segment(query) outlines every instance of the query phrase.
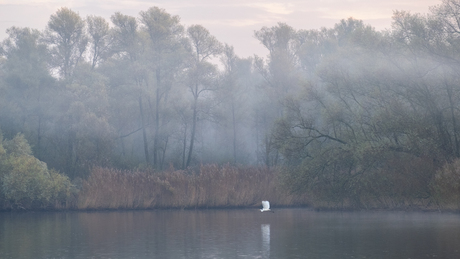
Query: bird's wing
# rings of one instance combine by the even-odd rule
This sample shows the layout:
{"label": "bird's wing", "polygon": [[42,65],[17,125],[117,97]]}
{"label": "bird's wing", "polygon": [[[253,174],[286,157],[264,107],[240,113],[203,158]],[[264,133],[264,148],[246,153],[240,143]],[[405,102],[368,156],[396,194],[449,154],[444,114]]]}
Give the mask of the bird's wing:
{"label": "bird's wing", "polygon": [[264,209],[270,209],[270,206],[268,201],[262,201],[263,210]]}

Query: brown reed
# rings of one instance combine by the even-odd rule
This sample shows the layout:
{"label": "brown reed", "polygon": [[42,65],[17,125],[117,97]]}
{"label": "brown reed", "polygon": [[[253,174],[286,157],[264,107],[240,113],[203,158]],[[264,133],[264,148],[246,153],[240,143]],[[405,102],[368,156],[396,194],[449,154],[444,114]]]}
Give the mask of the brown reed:
{"label": "brown reed", "polygon": [[81,209],[142,209],[165,208],[219,208],[260,206],[261,200],[269,200],[273,206],[282,206],[303,205],[307,203],[305,197],[291,195],[288,191],[282,188],[279,170],[256,167],[237,167],[228,165],[220,166],[212,164],[201,166],[197,172],[170,169],[164,172],[140,171],[125,171],[109,168],[96,167],[92,170],[88,179],[83,182],[82,188],[78,195],[76,208]]}

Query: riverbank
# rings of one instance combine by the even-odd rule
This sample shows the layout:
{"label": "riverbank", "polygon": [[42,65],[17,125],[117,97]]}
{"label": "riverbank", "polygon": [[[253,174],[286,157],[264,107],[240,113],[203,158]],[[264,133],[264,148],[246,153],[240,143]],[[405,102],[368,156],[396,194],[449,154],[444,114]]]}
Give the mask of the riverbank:
{"label": "riverbank", "polygon": [[93,168],[87,179],[74,180],[75,188],[66,200],[45,206],[27,207],[4,207],[0,210],[76,210],[84,211],[93,210],[139,210],[162,209],[209,209],[232,208],[260,208],[262,200],[269,200],[273,207],[310,207],[316,210],[334,210],[338,211],[361,210],[416,211],[439,211],[460,212],[460,206],[454,202],[440,202],[446,200],[434,195],[428,198],[412,199],[401,197],[361,197],[358,207],[356,200],[343,199],[339,202],[327,202],[318,197],[314,193],[292,194],[284,183],[283,178],[283,171],[279,168],[253,167],[238,167],[227,165],[208,164],[187,171],[170,169],[163,172],[157,172],[150,170],[122,170],[97,167]]}

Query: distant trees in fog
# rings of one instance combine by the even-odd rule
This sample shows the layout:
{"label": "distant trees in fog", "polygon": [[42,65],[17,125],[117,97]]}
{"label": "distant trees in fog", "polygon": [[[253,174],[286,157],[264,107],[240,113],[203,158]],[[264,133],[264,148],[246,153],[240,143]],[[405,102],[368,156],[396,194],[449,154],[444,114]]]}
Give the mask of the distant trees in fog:
{"label": "distant trees in fog", "polygon": [[460,93],[460,53],[459,0],[445,0],[425,15],[399,11],[394,12],[392,28],[381,32],[353,18],[343,19],[333,27],[314,30],[297,30],[284,23],[259,29],[254,35],[268,51],[268,57],[239,58],[230,45],[222,44],[201,25],[183,26],[178,18],[157,7],[141,11],[138,18],[116,13],[111,16],[111,23],[100,17],[88,16],[85,20],[69,8],[61,8],[52,15],[45,31],[13,27],[7,31],[9,36],[1,43],[0,98],[0,125],[5,136],[11,138],[21,131],[28,140],[36,156],[72,178],[83,175],[94,165],[127,168],[146,166],[160,170],[170,166],[184,168],[202,163],[224,163],[272,166],[290,165],[291,171],[286,180],[294,191],[314,190],[318,197],[335,202],[345,200],[358,204],[363,202],[363,192],[368,197],[384,197],[396,194],[420,198],[429,196],[436,170],[460,156],[459,113]]}
{"label": "distant trees in fog", "polygon": [[[257,76],[252,70],[252,58],[242,59],[236,56],[232,47],[223,45],[201,25],[193,25],[186,28],[180,24],[180,19],[157,7],[142,11],[137,18],[118,13],[111,16],[111,24],[102,17],[89,16],[85,19],[71,9],[63,7],[50,17],[47,27],[43,31],[13,27],[7,31],[9,36],[1,43],[2,67],[0,88],[2,92],[0,124],[5,136],[10,139],[18,132],[22,132],[32,145],[35,156],[72,177],[83,176],[89,167],[96,165],[130,168],[141,166],[153,167],[160,170],[171,165],[177,168],[183,168],[201,163],[216,162],[229,162],[237,164],[252,164],[257,163],[252,125],[250,100]],[[219,68],[221,57],[227,64]],[[231,103],[226,99],[233,95]]]}

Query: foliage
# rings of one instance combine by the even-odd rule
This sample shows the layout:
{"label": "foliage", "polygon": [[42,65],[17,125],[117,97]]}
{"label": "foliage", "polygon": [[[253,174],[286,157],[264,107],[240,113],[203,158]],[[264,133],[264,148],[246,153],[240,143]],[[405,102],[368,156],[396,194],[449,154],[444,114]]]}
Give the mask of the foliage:
{"label": "foliage", "polygon": [[30,147],[22,134],[19,134],[11,140],[0,142],[0,147],[5,146],[0,149],[4,151],[0,158],[0,187],[1,193],[0,198],[3,208],[24,209],[54,207],[59,207],[63,206],[71,194],[73,186],[67,177],[47,168],[46,164],[33,156]]}

